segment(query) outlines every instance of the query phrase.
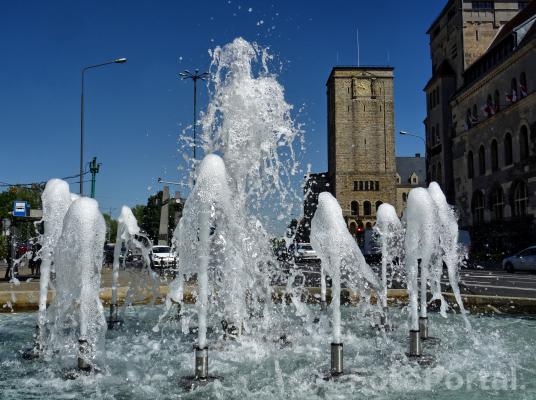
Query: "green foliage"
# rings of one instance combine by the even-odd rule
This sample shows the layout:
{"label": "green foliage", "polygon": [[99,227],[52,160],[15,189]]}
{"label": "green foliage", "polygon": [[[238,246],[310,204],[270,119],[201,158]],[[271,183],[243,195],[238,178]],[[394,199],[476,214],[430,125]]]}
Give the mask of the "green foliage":
{"label": "green foliage", "polygon": [[0,260],[5,260],[8,258],[9,248],[10,243],[9,242],[9,238],[6,236],[0,236]]}
{"label": "green foliage", "polygon": [[[0,192],[0,220],[9,216],[13,209],[13,202],[17,200],[22,201],[27,201],[30,205],[31,209],[42,209],[41,200],[42,187],[37,185],[31,188],[21,187],[16,187],[14,186],[3,192]],[[31,238],[37,236],[37,233],[33,222],[19,222],[17,224],[17,242],[26,242]]]}
{"label": "green foliage", "polygon": [[118,224],[117,220],[113,219],[109,214],[103,212],[103,216],[105,220],[107,232],[106,233],[106,240],[108,243],[112,243],[116,241]]}
{"label": "green foliage", "polygon": [[4,218],[9,216],[9,214],[13,209],[13,202],[17,200],[29,202],[31,209],[41,209],[41,195],[42,191],[40,187],[37,186],[33,188],[11,187],[7,190],[3,192],[0,192],[0,219]]}
{"label": "green foliage", "polygon": [[[162,199],[163,192],[160,191],[155,195],[150,196],[147,201],[147,205],[137,205],[132,207],[132,211],[137,220],[140,227],[155,244],[158,240]],[[169,232],[168,232],[170,239],[175,227],[175,217],[176,209],[173,205],[173,198],[170,199],[169,216]]]}

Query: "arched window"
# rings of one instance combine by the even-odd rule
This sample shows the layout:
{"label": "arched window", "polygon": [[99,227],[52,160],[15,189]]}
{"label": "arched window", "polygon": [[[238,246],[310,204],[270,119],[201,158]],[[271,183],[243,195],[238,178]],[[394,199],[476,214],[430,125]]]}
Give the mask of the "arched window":
{"label": "arched window", "polygon": [[404,203],[407,202],[407,195],[406,193],[402,193],[402,199]]}
{"label": "arched window", "polygon": [[355,235],[357,232],[357,225],[353,220],[349,225],[349,230],[352,235]]}
{"label": "arched window", "polygon": [[496,220],[500,220],[503,218],[504,202],[504,195],[503,191],[501,187],[497,187],[492,193],[491,198],[491,203],[492,207],[493,217]]}
{"label": "arched window", "polygon": [[495,112],[501,111],[500,110],[500,94],[498,90],[495,90],[494,97],[494,108]]}
{"label": "arched window", "polygon": [[518,96],[518,91],[517,82],[516,78],[513,78],[511,82],[511,88],[512,102],[514,102],[517,100]]}
{"label": "arched window", "polygon": [[519,141],[520,147],[520,159],[523,160],[529,157],[529,147],[528,130],[526,126],[522,126],[521,130],[520,131]]}
{"label": "arched window", "polygon": [[528,202],[527,189],[525,182],[518,182],[514,188],[513,195],[513,215],[518,217],[526,215],[527,211]]}
{"label": "arched window", "polygon": [[480,224],[484,222],[484,194],[480,191],[474,191],[472,199],[471,206],[473,217],[473,224],[476,225]]}
{"label": "arched window", "polygon": [[442,165],[440,161],[437,166],[437,181],[440,185],[442,182]]}
{"label": "arched window", "polygon": [[486,170],[485,155],[485,150],[483,145],[481,145],[479,149],[478,155],[479,169],[479,174],[481,175],[485,175]]}
{"label": "arched window", "polygon": [[512,148],[512,137],[510,133],[505,134],[504,143],[504,164],[507,165],[511,165],[513,161]]}
{"label": "arched window", "polygon": [[519,85],[520,93],[520,98],[522,98],[526,96],[528,92],[527,87],[527,83],[525,71],[520,74],[520,87]]}
{"label": "arched window", "polygon": [[468,179],[472,179],[474,176],[474,167],[473,152],[471,151],[470,150],[467,156],[467,173]]}
{"label": "arched window", "polygon": [[371,214],[371,203],[369,201],[365,201],[363,204],[363,211],[365,216],[370,216]]}
{"label": "arched window", "polygon": [[497,171],[498,169],[498,144],[497,142],[494,138],[491,143],[491,167],[492,171]]}
{"label": "arched window", "polygon": [[357,201],[352,201],[351,204],[351,215],[357,216],[358,214],[359,216],[359,205]]}
{"label": "arched window", "polygon": [[471,111],[469,108],[466,113],[466,123],[467,129],[470,129],[472,126],[472,116]]}
{"label": "arched window", "polygon": [[382,203],[382,201],[377,201],[375,205],[376,207],[376,212],[377,212]]}
{"label": "arched window", "polygon": [[372,224],[369,222],[366,223],[366,228],[364,229],[368,230],[371,230],[372,228]]}

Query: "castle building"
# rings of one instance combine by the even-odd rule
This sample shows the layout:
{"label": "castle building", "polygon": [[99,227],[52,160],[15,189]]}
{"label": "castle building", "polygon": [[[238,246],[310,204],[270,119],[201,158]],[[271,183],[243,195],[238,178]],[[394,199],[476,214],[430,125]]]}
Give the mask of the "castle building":
{"label": "castle building", "polygon": [[488,48],[500,29],[518,13],[519,9],[527,5],[526,1],[497,0],[487,1],[449,0],[437,18],[428,29],[432,67],[432,76],[425,87],[427,103],[427,116],[424,122],[426,131],[427,153],[427,176],[429,181],[435,181],[439,183],[451,204],[455,201],[454,188],[452,144],[453,124],[452,111],[450,103],[456,93],[465,85],[465,72]]}
{"label": "castle building", "polygon": [[337,198],[351,232],[355,232],[359,228],[371,228],[375,222],[377,209],[384,201],[394,205],[396,199],[395,182],[396,168],[395,164],[393,67],[334,67],[327,82],[328,128],[328,168],[327,177],[329,181],[331,193]]}
{"label": "castle building", "polygon": [[429,29],[433,74],[425,89],[427,96],[427,117],[425,121],[427,144],[427,177],[441,184],[450,202],[455,205],[460,217],[460,226],[472,230],[474,254],[511,252],[532,243],[536,239],[534,221],[536,210],[536,86],[536,1],[482,1],[450,0]]}

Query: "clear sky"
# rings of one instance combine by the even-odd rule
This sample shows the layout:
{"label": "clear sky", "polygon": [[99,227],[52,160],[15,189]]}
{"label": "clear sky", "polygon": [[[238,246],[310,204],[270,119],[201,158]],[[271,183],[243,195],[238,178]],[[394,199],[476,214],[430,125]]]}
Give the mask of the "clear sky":
{"label": "clear sky", "polygon": [[[395,69],[395,108],[396,132],[403,130],[423,136],[423,120],[426,114],[423,88],[431,73],[426,30],[446,2],[441,0],[379,1],[347,0],[313,1],[267,0],[139,1],[94,0],[36,1],[0,1],[0,181],[11,183],[35,182],[77,174],[79,166],[80,98],[80,71],[81,67],[127,56],[128,63],[90,70],[86,76],[86,162],[95,155],[103,165],[97,179],[97,198],[104,212],[113,207],[116,216],[122,206],[142,203],[160,188],[156,181],[159,176],[171,180],[178,180],[177,162],[184,156],[177,143],[179,135],[192,121],[192,82],[178,80],[177,73],[185,69],[208,69],[210,60],[207,50],[227,43],[239,36],[271,49],[288,102],[295,106],[297,122],[303,123],[307,149],[303,163],[312,163],[312,171],[325,171],[327,167],[326,106],[325,83],[333,65],[355,65],[357,61],[356,28],[359,32],[361,65],[392,65]],[[397,155],[424,154],[423,143],[417,139],[397,136]],[[206,106],[206,88],[200,87],[199,106]],[[76,193],[79,186],[72,184],[70,189]]]}

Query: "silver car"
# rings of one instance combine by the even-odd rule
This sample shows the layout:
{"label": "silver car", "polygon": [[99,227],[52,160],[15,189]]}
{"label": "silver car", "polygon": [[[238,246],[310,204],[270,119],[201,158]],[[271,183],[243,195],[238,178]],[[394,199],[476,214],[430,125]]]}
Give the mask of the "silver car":
{"label": "silver car", "polygon": [[152,268],[162,268],[175,267],[177,262],[176,256],[171,252],[171,248],[168,246],[158,245],[152,247]]}
{"label": "silver car", "polygon": [[516,271],[522,270],[529,271],[536,271],[536,246],[532,246],[523,250],[512,256],[503,259],[502,264],[503,268],[508,272],[512,273]]}

